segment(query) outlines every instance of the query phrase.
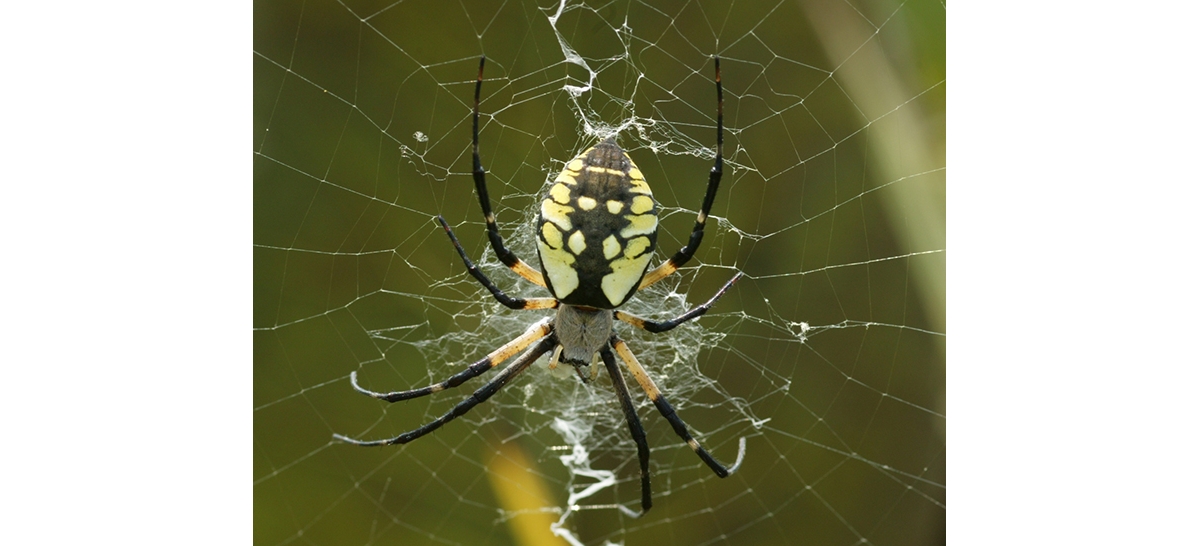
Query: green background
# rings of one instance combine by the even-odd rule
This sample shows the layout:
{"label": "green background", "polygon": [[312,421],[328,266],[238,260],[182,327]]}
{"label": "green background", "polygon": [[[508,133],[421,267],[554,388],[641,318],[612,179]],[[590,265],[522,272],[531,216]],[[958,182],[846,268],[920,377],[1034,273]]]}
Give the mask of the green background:
{"label": "green background", "polygon": [[[726,481],[706,473],[652,408],[641,407],[657,463],[655,508],[642,520],[630,521],[610,511],[583,512],[570,520],[573,531],[586,543],[925,544],[945,542],[945,6],[937,2],[618,2],[566,10],[556,26],[564,40],[600,72],[591,91],[574,103],[562,84],[578,85],[587,72],[566,62],[547,17],[558,6],[544,2],[254,2],[255,333],[254,490],[255,543],[512,544],[487,479],[486,456],[510,441],[521,445],[544,475],[558,507],[567,501],[555,434],[545,427],[554,411],[513,395],[412,445],[368,450],[330,442],[333,432],[382,438],[412,428],[469,393],[467,389],[389,408],[351,391],[347,375],[357,369],[379,389],[414,387],[452,368],[428,360],[421,343],[466,330],[461,347],[439,346],[444,355],[500,345],[505,338],[487,339],[495,329],[516,333],[521,327],[483,320],[486,294],[471,284],[432,217],[441,213],[452,223],[473,259],[483,258],[487,246],[469,174],[470,96],[478,55],[489,56],[481,142],[492,198],[506,236],[524,225],[529,205],[548,175],[595,138],[582,134],[580,116],[615,124],[634,116],[659,123],[620,134],[663,206],[695,211],[712,161],[691,153],[713,143],[714,105],[710,55],[721,54],[726,97],[726,173],[703,247],[679,288],[693,305],[706,299],[736,269],[748,275],[698,327],[722,336],[699,356],[699,370],[767,423],[747,423],[715,399],[680,412],[720,459],[731,460],[739,437],[749,437],[746,464]],[[691,213],[664,217],[659,255],[676,250],[690,227]],[[629,481],[637,470],[612,452],[598,458]],[[610,501],[632,503],[638,495],[631,481]],[[503,288],[519,286],[509,274],[488,270]],[[632,344],[649,370],[662,361]],[[656,150],[649,143],[668,140],[679,144]],[[483,355],[454,354],[461,363]]]}

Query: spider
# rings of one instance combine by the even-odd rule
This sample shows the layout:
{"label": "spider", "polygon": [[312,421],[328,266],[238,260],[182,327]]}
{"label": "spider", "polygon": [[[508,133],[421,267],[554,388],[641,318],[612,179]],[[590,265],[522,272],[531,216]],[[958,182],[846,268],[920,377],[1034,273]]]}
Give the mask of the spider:
{"label": "spider", "polygon": [[561,362],[572,365],[583,383],[596,378],[601,360],[610,376],[638,452],[641,475],[641,513],[618,505],[627,514],[638,518],[652,507],[647,438],[614,355],[622,360],[633,377],[674,431],[720,479],[738,470],[745,455],[745,438],[740,439],[738,456],[732,467],[721,464],[702,447],[625,343],[612,329],[616,319],[653,333],[664,332],[706,313],[742,275],[737,273],[710,300],[673,319],[657,323],[616,309],[638,292],[672,274],[691,259],[698,246],[722,176],[723,100],[719,58],[714,58],[717,99],[717,148],[704,200],[686,246],[660,266],[647,271],[656,244],[658,206],[640,170],[612,138],[605,139],[569,161],[541,201],[537,247],[542,269],[540,273],[505,247],[491,208],[479,152],[479,102],[485,58],[481,58],[475,87],[472,131],[473,177],[492,248],[500,261],[521,277],[550,291],[553,297],[513,298],[504,293],[471,261],[446,221],[439,214],[438,219],[471,275],[503,305],[513,310],[556,309],[556,316],[538,321],[522,334],[443,382],[415,390],[381,393],[359,387],[355,372],[350,377],[354,390],[389,403],[412,399],[456,387],[528,349],[494,377],[440,418],[388,440],[363,441],[336,434],[334,439],[366,447],[408,443],[438,429],[492,396],[544,354],[553,350],[549,365],[552,370]]}

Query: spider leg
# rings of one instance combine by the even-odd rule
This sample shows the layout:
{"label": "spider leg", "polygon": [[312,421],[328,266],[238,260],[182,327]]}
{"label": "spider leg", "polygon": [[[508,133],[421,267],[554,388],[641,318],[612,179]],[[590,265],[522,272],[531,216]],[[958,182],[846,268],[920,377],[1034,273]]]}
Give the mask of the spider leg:
{"label": "spider leg", "polygon": [[501,262],[522,277],[542,287],[546,287],[546,283],[542,273],[530,266],[505,247],[492,211],[486,185],[486,175],[481,163],[479,151],[479,111],[480,93],[483,80],[483,70],[486,58],[481,56],[474,97],[473,122],[473,177],[481,207],[486,221],[489,239],[494,251]]}
{"label": "spider leg", "polygon": [[457,386],[468,380],[478,376],[507,360],[527,347],[535,341],[549,334],[552,329],[551,319],[547,318],[534,324],[521,335],[497,349],[484,358],[472,364],[462,371],[439,383],[418,389],[385,393],[379,393],[362,388],[357,384],[356,372],[351,373],[351,382],[355,390],[366,395],[389,402],[395,402],[424,396]]}
{"label": "spider leg", "polygon": [[650,453],[646,438],[645,432],[632,401],[624,378],[617,365],[614,357],[610,349],[606,347],[599,352],[613,383],[614,389],[620,402],[627,421],[630,433],[637,447],[639,463],[641,472],[642,506],[642,512],[635,514],[635,518],[645,514],[652,506],[649,464]]}
{"label": "spider leg", "polygon": [[557,343],[557,339],[552,335],[545,337],[536,345],[504,369],[494,378],[458,404],[448,412],[437,419],[418,428],[393,438],[373,441],[356,440],[336,433],[334,439],[361,446],[377,446],[399,444],[405,444],[438,429],[445,424],[465,414],[478,404],[490,398],[516,376],[527,369],[537,358],[548,351]]}
{"label": "spider leg", "polygon": [[511,309],[522,310],[556,308],[559,303],[553,298],[531,298],[527,299],[510,297],[501,290],[471,261],[450,227],[440,214],[437,219],[448,235],[471,275],[490,291],[493,296],[502,304]]}
{"label": "spider leg", "polygon": [[623,341],[614,335],[611,339],[610,343],[660,413],[672,426],[677,435],[686,442],[689,446],[718,477],[724,478],[735,472],[739,468],[743,461],[745,453],[745,438],[740,439],[738,455],[733,465],[728,467],[715,460],[692,436],[688,430],[687,426],[678,415]]}
{"label": "spider leg", "polygon": [[713,297],[703,304],[697,306],[683,314],[673,319],[661,322],[652,321],[621,311],[614,311],[615,318],[652,333],[660,333],[670,330],[683,323],[705,314],[725,293],[743,274],[739,272],[722,287]]}
{"label": "spider leg", "polygon": [[691,259],[703,238],[705,223],[713,204],[722,174],[723,168],[723,96],[719,58],[714,57],[716,87],[718,104],[717,125],[717,141],[715,162],[710,172],[708,185],[703,203],[687,245],[673,256],[669,260],[646,274],[640,283],[639,290],[643,289],[672,274]]}

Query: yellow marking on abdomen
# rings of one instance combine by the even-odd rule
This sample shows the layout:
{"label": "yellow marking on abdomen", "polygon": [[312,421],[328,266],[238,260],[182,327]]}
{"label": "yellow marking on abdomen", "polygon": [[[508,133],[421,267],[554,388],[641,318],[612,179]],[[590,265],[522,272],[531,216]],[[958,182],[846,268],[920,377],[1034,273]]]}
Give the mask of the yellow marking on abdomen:
{"label": "yellow marking on abdomen", "polygon": [[562,232],[557,229],[552,222],[545,222],[542,227],[542,234],[545,241],[552,249],[561,249],[563,245]]}
{"label": "yellow marking on abdomen", "polygon": [[626,257],[631,259],[636,257],[643,253],[650,245],[650,241],[648,237],[642,236],[631,240],[626,244],[625,255]]}
{"label": "yellow marking on abdomen", "polygon": [[571,185],[577,185],[576,175],[568,171],[565,170],[556,177],[555,182],[558,183],[563,183]]}
{"label": "yellow marking on abdomen", "polygon": [[[603,252],[606,259],[611,260],[619,254],[621,250],[621,246],[615,235],[609,235],[603,242]],[[647,243],[648,245],[648,238]]]}
{"label": "yellow marking on abdomen", "polygon": [[624,207],[624,203],[621,201],[614,200],[610,200],[606,202],[607,209],[611,214],[616,215],[620,213]]}
{"label": "yellow marking on abdomen", "polygon": [[637,235],[648,235],[656,232],[657,226],[657,218],[653,215],[645,214],[647,215],[626,215],[625,218],[630,221],[630,225],[622,229],[620,233],[621,237],[627,239]]}
{"label": "yellow marking on abdomen", "polygon": [[566,297],[574,291],[579,285],[578,274],[572,266],[576,260],[575,256],[563,249],[553,249],[539,239],[538,246],[543,268],[556,298],[561,299]]}
{"label": "yellow marking on abdomen", "polygon": [[654,202],[651,197],[644,195],[638,195],[633,198],[630,211],[635,214],[642,214],[651,210],[654,208]]}
{"label": "yellow marking on abdomen", "polygon": [[621,304],[626,295],[638,284],[645,270],[652,253],[647,253],[635,258],[618,258],[609,262],[612,273],[604,276],[601,281],[601,288],[607,298],[614,306]]}
{"label": "yellow marking on abdomen", "polygon": [[629,192],[649,195],[653,194],[648,184],[643,180],[630,180],[631,186]]}
{"label": "yellow marking on abdomen", "polygon": [[578,198],[578,204],[581,210],[591,210],[595,208],[597,204],[596,200],[590,197],[583,196]]}
{"label": "yellow marking on abdomen", "polygon": [[625,176],[625,172],[620,170],[596,166],[589,166],[585,169],[589,172],[598,173],[603,173],[621,177]]}
{"label": "yellow marking on abdomen", "polygon": [[552,222],[564,231],[570,231],[572,228],[572,223],[568,214],[575,211],[573,207],[557,204],[551,199],[546,199],[542,201],[541,210],[541,214],[544,219]]}
{"label": "yellow marking on abdomen", "polygon": [[570,189],[562,183],[556,183],[548,192],[555,202],[562,204],[567,204],[570,200]]}
{"label": "yellow marking on abdomen", "polygon": [[582,231],[576,231],[568,238],[568,246],[574,254],[579,255],[586,249],[586,243]]}

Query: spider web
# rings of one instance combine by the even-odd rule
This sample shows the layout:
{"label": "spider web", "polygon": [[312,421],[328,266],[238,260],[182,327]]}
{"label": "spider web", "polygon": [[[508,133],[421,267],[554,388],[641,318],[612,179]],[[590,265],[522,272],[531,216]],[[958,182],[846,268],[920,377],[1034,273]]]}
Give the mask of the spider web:
{"label": "spider web", "polygon": [[[943,540],[945,513],[945,134],[944,5],[937,2],[671,3],[328,2],[255,2],[254,78],[255,260],[255,539],[262,544],[424,543],[455,544],[755,543],[920,544]],[[331,441],[333,432],[370,440],[394,436],[440,416],[492,375],[434,396],[388,405],[352,391],[351,371],[371,390],[404,390],[442,380],[520,333],[549,311],[507,311],[469,276],[434,218],[441,213],[488,276],[510,295],[546,296],[499,264],[488,246],[470,175],[470,113],[477,56],[488,55],[481,105],[481,148],[494,209],[508,244],[535,265],[533,225],[537,196],[571,156],[612,133],[645,173],[663,209],[657,262],[684,245],[714,157],[716,108],[711,55],[720,54],[725,95],[725,172],[703,245],[682,273],[640,293],[623,309],[653,319],[671,318],[706,300],[737,271],[746,275],[707,315],[662,335],[617,328],[702,444],[728,464],[746,439],[745,464],[728,479],[719,479],[685,446],[632,382],[631,388],[650,443],[655,507],[642,519],[627,518],[616,505],[636,508],[640,496],[636,450],[606,374],[585,386],[565,367],[546,371],[545,357],[489,401],[427,437],[408,445],[366,449]]]}

